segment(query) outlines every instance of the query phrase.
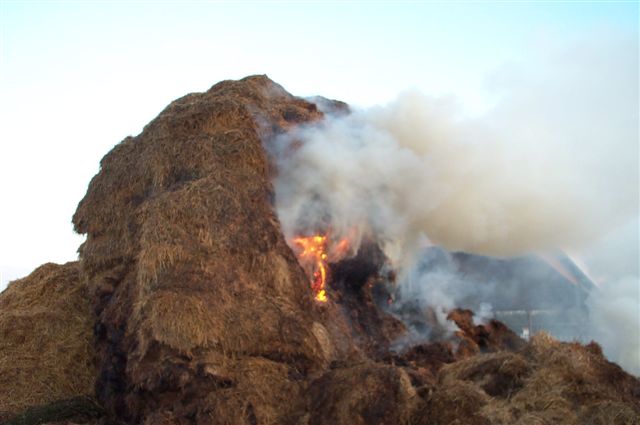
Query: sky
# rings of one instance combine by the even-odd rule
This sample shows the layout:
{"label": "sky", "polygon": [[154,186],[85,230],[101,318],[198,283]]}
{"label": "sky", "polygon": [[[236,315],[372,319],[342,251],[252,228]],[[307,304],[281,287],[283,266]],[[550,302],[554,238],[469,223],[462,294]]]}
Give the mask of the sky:
{"label": "sky", "polygon": [[63,263],[77,258],[76,250],[84,238],[74,234],[70,220],[93,175],[98,172],[100,158],[127,135],[135,135],[171,101],[190,92],[204,91],[219,81],[264,73],[298,96],[321,95],[364,107],[389,102],[402,90],[416,89],[433,96],[453,96],[469,115],[481,113],[496,104],[496,75],[513,66],[532,60],[532,53],[587,36],[597,38],[619,33],[638,39],[638,2],[527,2],[505,1],[483,2],[240,2],[119,2],[55,2],[10,1],[0,0],[0,288],[46,262]]}

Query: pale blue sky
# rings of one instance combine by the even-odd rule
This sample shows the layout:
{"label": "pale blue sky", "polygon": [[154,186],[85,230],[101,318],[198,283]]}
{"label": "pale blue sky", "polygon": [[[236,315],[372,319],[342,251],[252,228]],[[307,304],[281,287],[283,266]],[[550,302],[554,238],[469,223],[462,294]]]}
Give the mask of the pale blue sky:
{"label": "pale blue sky", "polygon": [[62,262],[73,259],[81,238],[73,235],[70,219],[92,176],[97,172],[99,159],[126,135],[136,134],[172,100],[189,92],[205,90],[218,81],[264,72],[295,95],[320,94],[363,106],[390,101],[401,89],[416,88],[433,95],[455,94],[470,114],[490,107],[493,98],[486,85],[507,66],[530,59],[531,51],[581,38],[624,32],[638,38],[638,2],[199,2],[0,2],[0,151],[0,286],[46,261]]}

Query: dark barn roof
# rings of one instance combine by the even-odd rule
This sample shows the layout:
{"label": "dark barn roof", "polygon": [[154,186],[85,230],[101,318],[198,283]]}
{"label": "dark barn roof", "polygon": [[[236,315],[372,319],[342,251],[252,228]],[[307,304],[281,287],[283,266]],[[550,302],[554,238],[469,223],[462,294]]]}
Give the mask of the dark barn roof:
{"label": "dark barn roof", "polygon": [[494,310],[557,310],[571,308],[581,308],[589,292],[595,285],[564,253],[544,254],[546,255],[533,254],[507,258],[490,257],[460,252],[449,253],[440,248],[431,247],[426,249],[420,263],[420,267],[424,272],[439,271],[450,272],[463,281],[470,295],[463,302],[470,308],[476,308],[482,303],[489,303]]}

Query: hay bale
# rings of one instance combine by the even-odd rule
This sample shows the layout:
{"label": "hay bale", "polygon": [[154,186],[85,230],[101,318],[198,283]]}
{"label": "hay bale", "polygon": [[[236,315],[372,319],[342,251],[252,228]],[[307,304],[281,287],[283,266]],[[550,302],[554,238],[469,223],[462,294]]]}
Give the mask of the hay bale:
{"label": "hay bale", "polygon": [[427,399],[425,404],[412,420],[412,424],[421,425],[490,425],[489,421],[482,413],[482,409],[490,402],[490,397],[474,384],[468,382],[456,380],[450,380],[437,387]]}
{"label": "hay bale", "polygon": [[[228,425],[274,424],[297,424],[305,413],[304,383],[300,374],[288,365],[258,357],[251,358],[233,359],[220,355],[209,356],[206,364],[199,370],[199,380],[190,375],[183,382],[182,394],[189,397],[183,398],[179,404],[171,405],[166,402],[171,399],[171,394],[164,394],[164,400],[160,400],[157,393],[149,398],[146,403],[156,403],[163,401],[164,409],[155,409],[148,414],[143,423],[153,425],[160,423],[172,424],[177,423],[190,423]],[[212,385],[205,388],[204,384],[208,379]]]}
{"label": "hay bale", "polygon": [[93,320],[84,283],[80,279],[78,262],[71,262],[63,265],[48,263],[39,267],[28,276],[13,282],[0,294],[0,389],[0,411],[16,413],[30,407],[47,404],[57,400],[93,394],[95,371],[92,361],[93,357],[92,338]]}
{"label": "hay bale", "polygon": [[259,423],[260,424],[296,424],[305,413],[305,404],[304,383],[302,379],[302,375],[298,374],[298,379],[291,379],[297,373],[291,366],[261,358],[250,358],[237,363],[232,370],[236,385],[222,390],[210,393],[208,397],[209,412],[217,419],[211,423],[234,425]]}
{"label": "hay bale", "polygon": [[405,423],[413,413],[418,399],[407,375],[402,369],[389,366],[370,363],[365,363],[348,367],[332,370],[311,384],[309,389],[310,409],[308,420],[309,425],[376,425]]}
{"label": "hay bale", "polygon": [[[293,125],[322,118],[315,104],[294,97],[263,75],[236,81],[224,81],[206,92],[188,95],[172,103],[137,136],[126,138],[101,160],[101,171],[94,177],[73,218],[76,230],[88,236],[80,251],[82,269],[88,280],[98,318],[96,350],[101,368],[97,396],[116,417],[129,422],[173,420],[178,423],[195,415],[206,424],[208,419],[197,414],[218,406],[218,423],[238,423],[234,401],[220,404],[219,399],[231,394],[239,400],[249,399],[250,388],[241,380],[225,377],[213,378],[200,372],[215,354],[222,364],[263,357],[303,376],[320,375],[337,354],[352,350],[351,343],[334,343],[335,334],[342,326],[322,326],[325,317],[313,301],[306,276],[284,239],[273,208],[272,167],[262,145]],[[269,423],[282,414],[260,412],[263,407],[252,404],[257,423]],[[229,408],[228,417],[219,416]]]}
{"label": "hay bale", "polygon": [[491,354],[479,355],[444,366],[441,372],[441,379],[445,384],[452,380],[470,381],[480,387],[489,395],[493,397],[510,398],[523,387],[525,379],[531,372],[531,367],[528,361],[521,355],[509,352],[499,352]]}

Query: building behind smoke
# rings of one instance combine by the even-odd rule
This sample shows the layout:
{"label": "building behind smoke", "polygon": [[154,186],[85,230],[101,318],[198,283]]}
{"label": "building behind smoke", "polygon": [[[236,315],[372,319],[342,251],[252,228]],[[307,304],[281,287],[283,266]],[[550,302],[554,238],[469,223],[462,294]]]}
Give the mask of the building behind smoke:
{"label": "building behind smoke", "polygon": [[540,331],[547,331],[555,337],[564,340],[586,340],[589,332],[588,325],[588,312],[585,302],[594,284],[565,254],[541,255],[536,254],[507,258],[497,258],[459,252],[449,253],[439,248],[431,247],[425,250],[419,266],[422,272],[427,274],[426,283],[430,282],[428,275],[435,273],[440,276],[444,273],[452,278],[457,307],[469,308],[482,315],[489,310],[491,316],[501,321],[525,338]]}

